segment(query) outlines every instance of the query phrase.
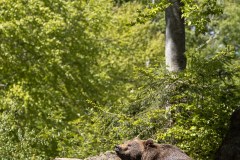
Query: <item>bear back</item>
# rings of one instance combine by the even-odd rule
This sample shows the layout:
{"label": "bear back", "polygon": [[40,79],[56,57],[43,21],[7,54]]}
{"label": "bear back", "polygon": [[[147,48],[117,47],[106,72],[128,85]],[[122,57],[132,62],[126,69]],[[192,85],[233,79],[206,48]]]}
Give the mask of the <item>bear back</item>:
{"label": "bear back", "polygon": [[145,140],[141,140],[138,138],[134,138],[133,140],[127,141],[124,143],[116,146],[115,149],[117,155],[123,160],[192,160],[190,157],[177,147],[173,145],[167,144],[160,144],[154,143],[152,139]]}

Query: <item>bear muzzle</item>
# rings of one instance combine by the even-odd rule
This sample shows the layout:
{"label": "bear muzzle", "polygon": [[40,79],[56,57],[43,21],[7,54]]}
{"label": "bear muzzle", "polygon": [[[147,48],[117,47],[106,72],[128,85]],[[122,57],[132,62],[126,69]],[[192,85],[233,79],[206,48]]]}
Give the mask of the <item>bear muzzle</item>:
{"label": "bear muzzle", "polygon": [[117,145],[116,144],[114,151],[115,149],[115,152],[119,153],[121,151],[121,147]]}

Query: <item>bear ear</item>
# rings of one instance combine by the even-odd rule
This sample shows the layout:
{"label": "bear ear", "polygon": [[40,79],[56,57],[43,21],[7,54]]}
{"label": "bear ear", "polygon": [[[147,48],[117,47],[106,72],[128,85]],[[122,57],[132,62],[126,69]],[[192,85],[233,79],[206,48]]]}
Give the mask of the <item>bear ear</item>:
{"label": "bear ear", "polygon": [[152,146],[154,143],[152,139],[147,139],[145,142],[145,147]]}

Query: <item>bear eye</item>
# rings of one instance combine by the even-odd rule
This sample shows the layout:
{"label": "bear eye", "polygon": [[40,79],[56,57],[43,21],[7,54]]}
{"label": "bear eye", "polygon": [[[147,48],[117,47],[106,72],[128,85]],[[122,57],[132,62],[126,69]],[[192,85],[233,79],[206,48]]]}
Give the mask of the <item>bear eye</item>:
{"label": "bear eye", "polygon": [[129,144],[126,146],[130,147],[133,145]]}

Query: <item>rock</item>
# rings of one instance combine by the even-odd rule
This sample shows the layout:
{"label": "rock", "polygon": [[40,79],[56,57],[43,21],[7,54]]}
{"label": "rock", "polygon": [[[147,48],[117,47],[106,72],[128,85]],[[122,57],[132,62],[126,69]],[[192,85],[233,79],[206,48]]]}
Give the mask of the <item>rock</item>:
{"label": "rock", "polygon": [[[115,154],[116,153],[112,151],[108,151],[104,153],[101,153],[100,155],[89,157],[83,160],[120,160],[120,158]],[[71,158],[56,158],[53,160],[81,160],[83,159]]]}

